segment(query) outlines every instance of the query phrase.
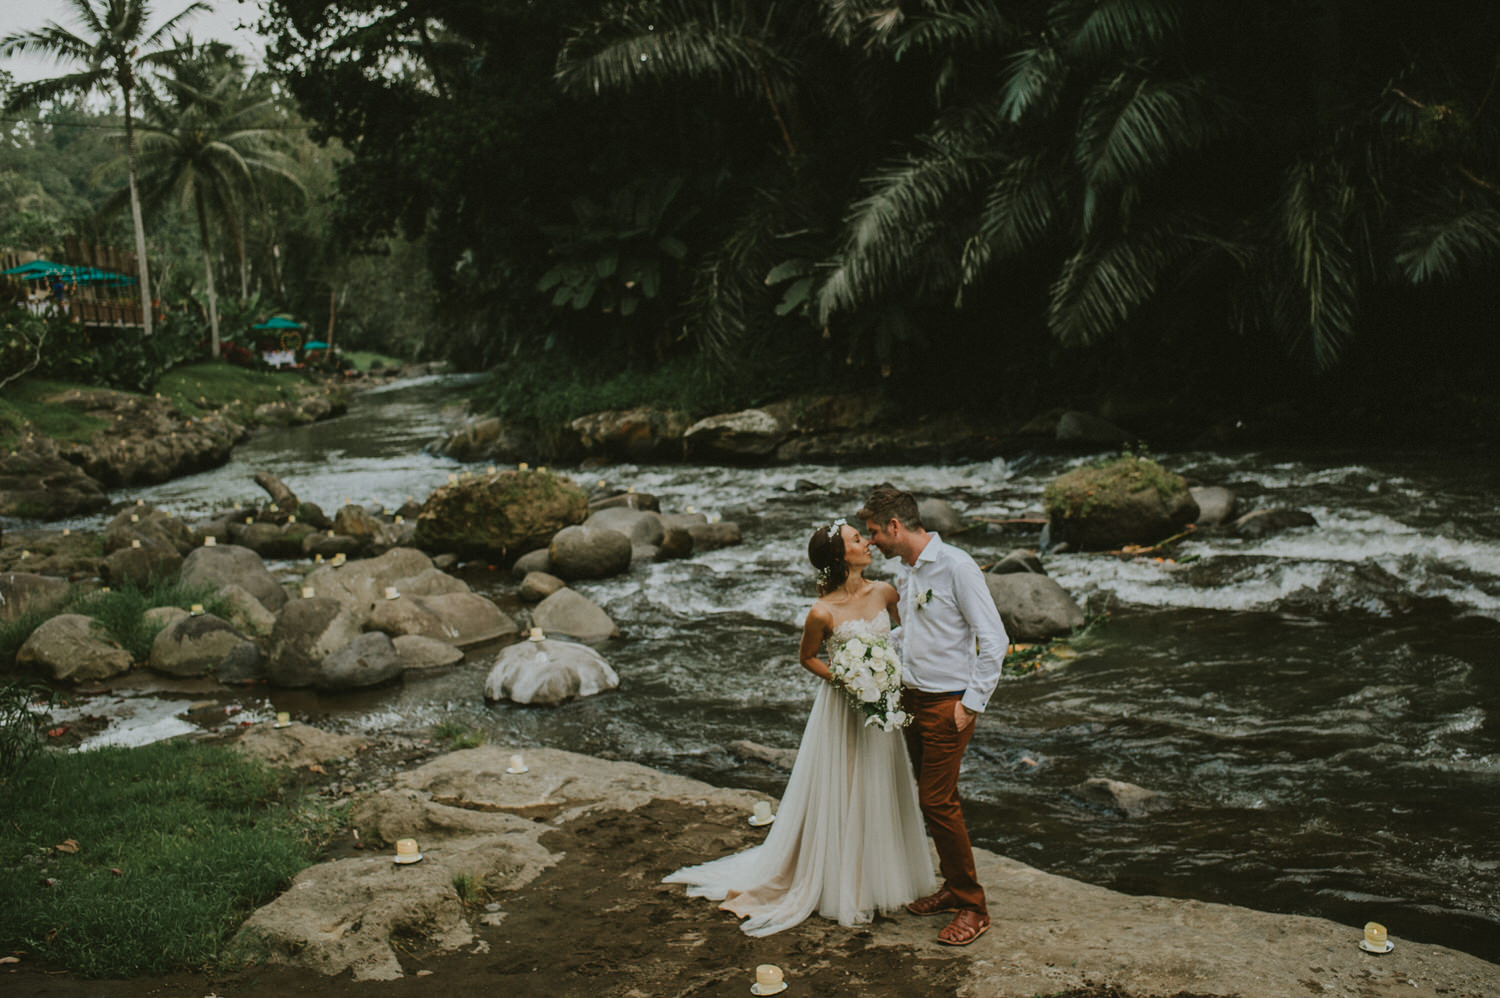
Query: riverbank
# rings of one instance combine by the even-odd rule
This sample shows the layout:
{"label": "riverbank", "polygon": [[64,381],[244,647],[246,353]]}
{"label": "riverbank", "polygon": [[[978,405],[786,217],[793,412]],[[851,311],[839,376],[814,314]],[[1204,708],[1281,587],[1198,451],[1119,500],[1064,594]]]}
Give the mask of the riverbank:
{"label": "riverbank", "polygon": [[[732,917],[659,881],[670,870],[752,845],[764,835],[745,820],[761,793],[717,787],[625,762],[529,746],[488,746],[433,756],[386,772],[390,757],[411,754],[412,742],[340,738],[298,724],[284,731],[258,724],[235,737],[243,748],[296,771],[345,801],[350,829],[324,862],[299,874],[283,894],[251,917],[240,937],[258,961],[223,976],[186,973],[125,981],[86,981],[22,964],[0,968],[6,994],[63,996],[316,994],[370,998],[425,994],[534,996],[743,995],[761,962],[782,966],[793,994],[866,996],[963,995],[973,998],[1027,998],[1034,995],[1146,996],[1315,994],[1368,998],[1389,995],[1472,998],[1500,993],[1500,967],[1448,948],[1408,942],[1393,926],[1394,952],[1380,957],[1359,951],[1360,926],[1195,901],[1131,896],[1052,875],[984,850],[977,853],[981,878],[990,888],[994,928],[967,950],[952,950],[935,943],[936,922],[901,914],[861,927],[842,927],[818,917],[766,940],[745,938]],[[393,840],[417,837],[424,859],[406,867],[391,863]],[[378,785],[347,797],[340,788],[363,773]],[[466,906],[455,887],[462,876],[482,887]],[[508,773],[516,752],[524,752],[527,773]]]}

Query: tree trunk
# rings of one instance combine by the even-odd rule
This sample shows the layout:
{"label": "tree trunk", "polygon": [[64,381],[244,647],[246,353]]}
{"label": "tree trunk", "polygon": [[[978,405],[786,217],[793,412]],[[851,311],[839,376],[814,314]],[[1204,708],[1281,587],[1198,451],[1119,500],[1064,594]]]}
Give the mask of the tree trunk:
{"label": "tree trunk", "polygon": [[221,355],[220,335],[213,266],[206,216],[206,208],[201,190],[195,190],[194,200],[199,224],[201,246],[204,258],[207,286],[208,310],[211,333],[211,358],[218,359]]}
{"label": "tree trunk", "polygon": [[328,344],[329,351],[332,352],[334,345],[334,335],[336,311],[336,289],[330,286],[329,320],[325,339]]}
{"label": "tree trunk", "polygon": [[133,122],[130,85],[126,82],[122,87],[127,153],[130,200],[138,264],[139,289],[142,312],[143,334],[148,338],[153,334],[154,314],[142,210],[138,193],[136,156],[133,138]]}

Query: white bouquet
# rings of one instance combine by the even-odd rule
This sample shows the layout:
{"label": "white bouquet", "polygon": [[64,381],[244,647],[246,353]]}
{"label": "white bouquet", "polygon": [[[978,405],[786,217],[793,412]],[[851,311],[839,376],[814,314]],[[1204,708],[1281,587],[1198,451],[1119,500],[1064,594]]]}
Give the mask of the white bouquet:
{"label": "white bouquet", "polygon": [[866,716],[866,725],[877,725],[887,732],[905,727],[912,718],[900,709],[901,681],[901,663],[898,655],[887,637],[871,635],[867,637],[856,637],[835,646],[830,655],[830,670],[834,682]]}

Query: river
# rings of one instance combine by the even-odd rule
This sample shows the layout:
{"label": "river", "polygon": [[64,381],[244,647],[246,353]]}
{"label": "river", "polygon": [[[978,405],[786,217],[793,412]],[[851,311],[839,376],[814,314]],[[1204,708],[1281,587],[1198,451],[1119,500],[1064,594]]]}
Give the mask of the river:
{"label": "river", "polygon": [[[1248,505],[1303,508],[1320,524],[1255,541],[1204,535],[1180,545],[1181,564],[1062,553],[1045,558],[1047,570],[1099,621],[1070,643],[1062,666],[1002,685],[974,738],[962,780],[975,843],[1047,870],[1124,891],[1203,899],[1389,927],[1392,937],[1442,943],[1500,962],[1500,512],[1494,504],[1500,469],[1482,455],[1265,449],[1259,452],[1159,454],[1162,463],[1201,482],[1231,486]],[[1035,528],[983,524],[1037,513],[1042,489],[1055,475],[1094,457],[1016,454],[965,465],[798,466],[752,469],[677,465],[558,469],[591,486],[598,478],[658,496],[666,512],[694,508],[741,524],[744,544],[576,587],[611,612],[624,636],[601,647],[623,679],[619,691],[550,710],[484,703],[481,691],[492,651],[443,673],[356,695],[279,692],[257,710],[290,709],[346,730],[413,729],[457,718],[506,746],[544,745],[633,761],[725,785],[748,785],[779,795],[786,775],[734,757],[724,746],[735,738],[795,747],[814,687],[796,663],[797,631],[814,593],[804,545],[815,525],[853,512],[872,485],[886,481],[950,502],[974,527],[950,539],[986,562],[1036,542]],[[442,408],[463,394],[459,380],[429,377],[361,393],[339,420],[255,436],[221,469],[132,493],[191,519],[231,500],[264,500],[251,476],[264,467],[328,510],[349,499],[393,508],[438,486],[458,465],[420,449],[446,425]],[[1170,796],[1174,808],[1127,820],[1085,803],[1071,788],[1094,776],[1130,782]],[[485,565],[466,565],[459,574],[509,610],[518,609],[514,579]],[[1004,884],[990,884],[993,905],[1004,908]]]}

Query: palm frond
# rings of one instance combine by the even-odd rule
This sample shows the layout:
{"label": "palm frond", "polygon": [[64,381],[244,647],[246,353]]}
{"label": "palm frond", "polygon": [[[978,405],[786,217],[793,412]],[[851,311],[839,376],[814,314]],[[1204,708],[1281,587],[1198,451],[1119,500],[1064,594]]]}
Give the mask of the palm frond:
{"label": "palm frond", "polygon": [[1288,180],[1281,206],[1282,233],[1298,283],[1302,315],[1292,330],[1295,337],[1307,336],[1314,360],[1325,369],[1333,366],[1353,331],[1358,288],[1354,255],[1343,226],[1353,206],[1354,192],[1338,167],[1304,159],[1288,170]]}
{"label": "palm frond", "polygon": [[1420,219],[1407,225],[1398,233],[1394,262],[1400,274],[1412,284],[1446,282],[1458,279],[1500,256],[1500,211],[1490,205],[1467,205],[1456,200],[1447,203],[1431,204]]}
{"label": "palm frond", "polygon": [[952,4],[940,7],[918,18],[910,18],[908,28],[894,35],[892,49],[896,58],[900,59],[914,52],[924,52],[945,54],[963,50],[976,51],[1002,50],[1014,44],[1021,34],[1015,22],[992,4],[977,0],[959,0]]}
{"label": "palm frond", "polygon": [[877,297],[889,286],[909,277],[908,266],[920,241],[917,234],[932,227],[954,201],[963,199],[982,187],[999,164],[990,154],[976,154],[961,148],[930,145],[924,154],[908,157],[881,172],[872,183],[873,190],[854,205],[848,222],[845,248],[820,287],[817,297],[817,312],[825,324],[835,312],[856,308],[863,301]]}
{"label": "palm frond", "polygon": [[1083,225],[1088,232],[1094,223],[1093,207],[1099,194],[1129,184],[1138,184],[1147,177],[1179,161],[1183,155],[1202,148],[1225,130],[1225,110],[1203,78],[1156,80],[1125,71],[1099,83],[1084,97],[1076,137],[1075,152],[1088,194]]}
{"label": "palm frond", "polygon": [[[164,42],[185,22],[200,13],[212,12],[212,4],[199,0],[195,1],[163,23],[140,43],[143,48],[156,48]],[[146,10],[144,4],[138,2],[134,5],[145,14]]]}
{"label": "palm frond", "polygon": [[1016,258],[1045,240],[1058,227],[1064,211],[1065,195],[1060,173],[1044,154],[1037,153],[1017,158],[1006,165],[988,190],[975,235],[966,243],[961,264],[960,285],[964,289],[978,283],[994,261]]}
{"label": "palm frond", "polygon": [[675,0],[648,5],[630,4],[615,7],[566,41],[558,57],[555,78],[563,91],[580,96],[596,95],[606,90],[627,92],[643,82],[711,80],[741,94],[755,93],[762,86],[761,72],[780,76],[779,61],[767,46],[757,43],[758,29],[737,12],[726,12],[717,2],[698,7]]}
{"label": "palm frond", "polygon": [[1019,122],[1028,115],[1047,116],[1057,107],[1060,95],[1069,73],[1068,66],[1056,49],[1045,43],[1016,53],[1007,60],[1001,92],[1001,112],[1010,122]]}
{"label": "palm frond", "polygon": [[828,36],[845,45],[852,45],[861,40],[864,47],[871,47],[884,43],[907,20],[901,4],[892,0],[822,0],[823,28]]}
{"label": "palm frond", "polygon": [[1174,215],[1152,226],[1128,230],[1109,242],[1085,245],[1065,262],[1051,290],[1047,324],[1055,337],[1066,346],[1085,346],[1120,328],[1136,307],[1153,298],[1163,277],[1192,251],[1196,221]]}
{"label": "palm frond", "polygon": [[1089,64],[1133,58],[1157,52],[1180,30],[1182,13],[1177,0],[1065,0],[1053,9],[1054,26],[1065,31],[1065,47],[1070,57]]}
{"label": "palm frond", "polygon": [[28,82],[14,86],[7,94],[4,107],[7,112],[32,108],[62,97],[85,95],[107,84],[109,79],[107,72],[101,69],[73,73],[49,79]]}

